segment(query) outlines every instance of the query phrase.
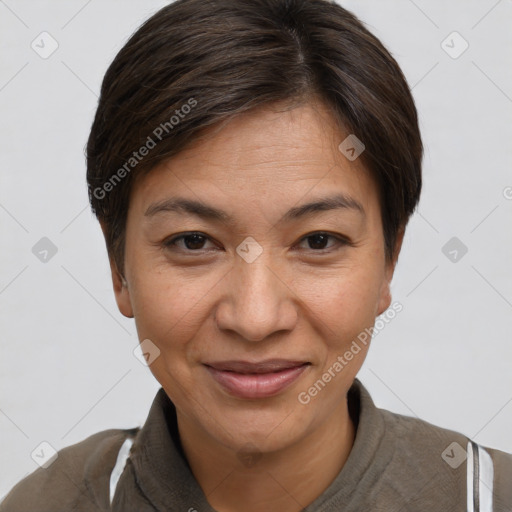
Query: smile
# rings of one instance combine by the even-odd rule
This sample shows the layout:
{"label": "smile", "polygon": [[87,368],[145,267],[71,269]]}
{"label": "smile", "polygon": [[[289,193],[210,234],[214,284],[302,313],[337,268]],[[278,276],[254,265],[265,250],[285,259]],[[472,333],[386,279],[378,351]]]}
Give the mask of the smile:
{"label": "smile", "polygon": [[306,362],[277,360],[269,360],[253,363],[242,361],[229,361],[204,364],[215,381],[226,391],[231,395],[239,398],[250,399],[267,398],[278,394],[283,391],[297,380],[310,364]]}

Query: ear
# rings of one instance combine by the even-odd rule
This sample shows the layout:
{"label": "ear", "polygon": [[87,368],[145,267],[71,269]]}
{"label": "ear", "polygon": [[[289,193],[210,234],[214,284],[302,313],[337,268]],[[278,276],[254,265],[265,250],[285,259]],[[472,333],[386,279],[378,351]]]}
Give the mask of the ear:
{"label": "ear", "polygon": [[386,261],[385,273],[385,277],[382,284],[378,306],[377,316],[382,314],[390,306],[392,298],[390,288],[391,282],[402,245],[405,231],[404,226],[398,231],[392,259],[391,261]]}
{"label": "ear", "polygon": [[[125,317],[132,318],[134,317],[128,285],[127,281],[118,269],[113,257],[109,255],[109,261],[114,292],[117,305],[119,310]],[[101,228],[105,236],[105,227],[104,223],[100,221]]]}
{"label": "ear", "polygon": [[118,270],[116,265],[112,258],[110,260],[110,264],[113,286],[115,297],[119,310],[125,317],[132,318],[134,317],[133,311],[131,303],[130,293],[126,279],[121,274]]}

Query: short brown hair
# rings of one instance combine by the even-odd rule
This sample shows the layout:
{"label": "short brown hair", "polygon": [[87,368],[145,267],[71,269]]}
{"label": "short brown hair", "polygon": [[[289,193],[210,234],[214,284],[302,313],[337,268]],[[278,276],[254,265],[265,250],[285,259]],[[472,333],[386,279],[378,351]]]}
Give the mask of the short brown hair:
{"label": "short brown hair", "polygon": [[123,270],[126,220],[131,190],[136,176],[148,171],[159,162],[176,154],[196,140],[200,131],[254,108],[285,101],[296,104],[320,97],[338,123],[364,143],[365,149],[359,158],[373,175],[379,187],[387,259],[392,259],[399,230],[405,227],[419,200],[422,182],[421,173],[423,150],[415,105],[405,78],[398,64],[378,39],[367,30],[358,18],[334,2],[327,0],[178,0],[161,9],[141,25],[115,57],[104,76],[98,107],[87,144],[87,179],[91,206],[98,219],[104,224],[107,249],[122,274]]}

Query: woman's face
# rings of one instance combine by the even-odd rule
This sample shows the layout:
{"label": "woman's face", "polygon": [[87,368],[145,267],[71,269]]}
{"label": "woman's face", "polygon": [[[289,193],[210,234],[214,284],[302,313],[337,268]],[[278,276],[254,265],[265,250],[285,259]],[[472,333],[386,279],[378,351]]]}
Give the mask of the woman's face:
{"label": "woman's face", "polygon": [[[135,317],[138,335],[154,358],[149,367],[177,408],[179,421],[223,445],[236,451],[249,443],[262,452],[285,448],[305,438],[345,404],[346,394],[368,351],[365,345],[340,369],[335,363],[390,304],[389,284],[393,268],[386,261],[377,185],[357,159],[351,163],[337,148],[348,134],[341,134],[321,103],[313,103],[284,113],[268,109],[250,112],[229,122],[222,130],[158,166],[137,182],[132,194],[126,228],[125,265],[126,287],[113,270],[117,302],[123,315]],[[317,383],[317,392],[308,392]]]}

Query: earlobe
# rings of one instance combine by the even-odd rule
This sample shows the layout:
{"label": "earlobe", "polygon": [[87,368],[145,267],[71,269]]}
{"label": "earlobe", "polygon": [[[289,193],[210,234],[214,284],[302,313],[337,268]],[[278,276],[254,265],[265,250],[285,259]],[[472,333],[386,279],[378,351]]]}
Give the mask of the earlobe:
{"label": "earlobe", "polygon": [[377,316],[381,314],[388,309],[391,304],[392,296],[390,288],[398,258],[402,245],[405,229],[403,227],[398,231],[392,261],[386,263],[385,281],[383,283],[379,300]]}
{"label": "earlobe", "polygon": [[[125,317],[132,318],[134,317],[127,280],[121,275],[113,258],[110,254],[109,256],[109,261],[114,292],[117,305],[119,310]],[[107,239],[106,232],[107,232],[107,228],[104,222],[100,219],[100,224],[105,240]]]}
{"label": "earlobe", "polygon": [[389,308],[392,299],[391,295],[390,286],[390,282],[386,282],[383,286],[380,297],[378,307],[377,313],[376,317],[380,315]]}
{"label": "earlobe", "polygon": [[114,292],[117,304],[120,311],[125,317],[132,318],[134,317],[131,302],[130,294],[127,281],[119,272],[115,263],[111,261],[110,263],[112,278]]}

